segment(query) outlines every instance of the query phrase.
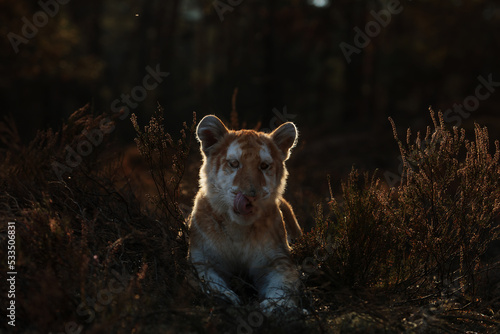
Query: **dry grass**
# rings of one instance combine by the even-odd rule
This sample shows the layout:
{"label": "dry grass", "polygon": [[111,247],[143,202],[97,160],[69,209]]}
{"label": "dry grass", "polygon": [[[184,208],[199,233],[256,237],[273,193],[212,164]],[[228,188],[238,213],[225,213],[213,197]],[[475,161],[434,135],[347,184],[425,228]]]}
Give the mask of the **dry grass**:
{"label": "dry grass", "polygon": [[[106,138],[60,179],[54,171],[54,162],[66,163],[68,145],[74,148],[85,139],[81,132],[98,128],[106,116],[92,117],[85,108],[75,112],[61,130],[40,132],[29,145],[22,143],[12,122],[1,125],[0,195],[1,231],[4,239],[8,221],[16,221],[17,277],[17,331],[22,332],[68,332],[72,325],[81,326],[82,333],[235,333],[292,333],[463,332],[467,331],[492,332],[500,323],[500,279],[498,260],[484,255],[490,242],[498,238],[498,221],[500,198],[498,142],[494,152],[490,153],[487,129],[476,126],[474,140],[468,140],[461,129],[447,130],[440,115],[423,139],[409,135],[406,142],[398,141],[404,163],[403,182],[395,188],[388,188],[376,176],[353,171],[343,183],[342,193],[316,210],[316,227],[295,244],[294,257],[304,277],[303,307],[309,310],[309,315],[279,315],[267,319],[260,312],[251,291],[244,291],[250,304],[240,307],[231,307],[200,293],[187,260],[187,232],[179,194],[193,140],[196,118],[175,139],[164,131],[162,109],[155,114],[148,126],[141,128],[136,117],[132,118],[137,135],[137,145],[151,174],[156,190],[147,203],[137,200],[138,188],[130,182],[119,156],[110,156]],[[7,298],[3,294],[0,307],[6,307]],[[4,260],[0,269],[7,272]]]}

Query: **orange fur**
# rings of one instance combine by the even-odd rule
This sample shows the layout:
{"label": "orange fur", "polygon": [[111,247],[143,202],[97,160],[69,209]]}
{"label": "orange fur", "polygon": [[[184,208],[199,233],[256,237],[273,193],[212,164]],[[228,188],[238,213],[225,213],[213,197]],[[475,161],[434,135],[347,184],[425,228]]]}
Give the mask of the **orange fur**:
{"label": "orange fur", "polygon": [[200,172],[200,188],[196,197],[190,223],[190,243],[189,256],[204,284],[205,291],[222,297],[234,303],[239,303],[239,297],[229,288],[228,281],[232,275],[244,272],[251,278],[263,300],[261,304],[265,312],[271,312],[276,306],[292,307],[296,305],[294,295],[298,288],[299,278],[295,267],[290,258],[290,249],[287,238],[296,238],[302,234],[291,206],[283,198],[287,175],[285,163],[297,138],[297,131],[293,123],[285,123],[270,134],[247,130],[234,131],[228,130],[216,116],[206,116],[198,126],[197,132],[204,160]]}

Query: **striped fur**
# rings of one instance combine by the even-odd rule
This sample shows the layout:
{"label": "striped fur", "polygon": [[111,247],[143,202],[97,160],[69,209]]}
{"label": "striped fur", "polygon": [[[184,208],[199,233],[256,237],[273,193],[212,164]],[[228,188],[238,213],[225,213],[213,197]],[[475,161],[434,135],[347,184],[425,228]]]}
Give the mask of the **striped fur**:
{"label": "striped fur", "polygon": [[240,304],[240,299],[231,289],[228,283],[232,276],[243,273],[251,278],[262,299],[261,305],[266,312],[272,311],[276,306],[295,307],[294,296],[298,289],[299,279],[296,269],[290,258],[289,240],[300,236],[302,232],[289,203],[283,199],[287,175],[285,163],[297,141],[297,131],[294,123],[285,123],[270,134],[248,130],[232,131],[227,129],[217,117],[210,115],[202,119],[197,129],[197,135],[201,145],[203,164],[200,171],[200,188],[196,197],[190,223],[190,259],[195,267],[207,293],[217,295],[236,304]]}

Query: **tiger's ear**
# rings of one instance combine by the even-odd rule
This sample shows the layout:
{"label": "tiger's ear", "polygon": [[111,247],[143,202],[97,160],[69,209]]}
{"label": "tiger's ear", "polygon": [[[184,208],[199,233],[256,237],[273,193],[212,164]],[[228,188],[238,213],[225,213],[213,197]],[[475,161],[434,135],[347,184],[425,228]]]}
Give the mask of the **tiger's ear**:
{"label": "tiger's ear", "polygon": [[298,135],[298,131],[294,123],[290,122],[286,122],[273,131],[270,135],[280,150],[283,154],[284,161],[288,159],[290,155],[290,151],[297,143]]}
{"label": "tiger's ear", "polygon": [[224,135],[228,133],[228,129],[226,127],[219,118],[213,115],[206,115],[201,121],[198,125],[196,133],[198,141],[201,143],[201,149],[204,154],[208,156],[211,147],[221,140]]}

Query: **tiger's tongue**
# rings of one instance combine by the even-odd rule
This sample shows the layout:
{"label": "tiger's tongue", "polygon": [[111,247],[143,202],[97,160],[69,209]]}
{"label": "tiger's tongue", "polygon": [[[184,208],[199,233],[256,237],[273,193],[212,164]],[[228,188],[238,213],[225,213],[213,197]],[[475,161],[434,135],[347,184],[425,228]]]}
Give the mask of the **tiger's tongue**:
{"label": "tiger's tongue", "polygon": [[250,213],[252,209],[252,206],[250,202],[247,197],[245,197],[240,191],[236,196],[234,202],[234,208],[236,212],[240,214],[245,215]]}

